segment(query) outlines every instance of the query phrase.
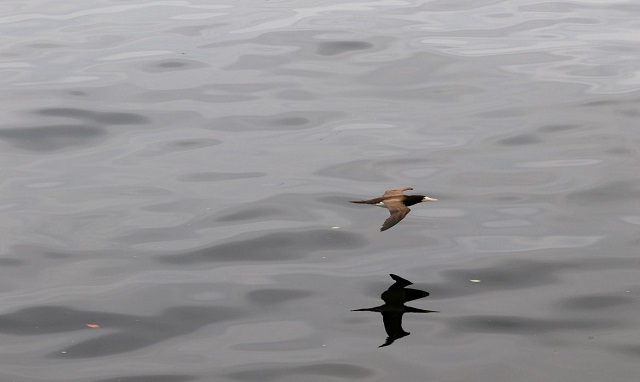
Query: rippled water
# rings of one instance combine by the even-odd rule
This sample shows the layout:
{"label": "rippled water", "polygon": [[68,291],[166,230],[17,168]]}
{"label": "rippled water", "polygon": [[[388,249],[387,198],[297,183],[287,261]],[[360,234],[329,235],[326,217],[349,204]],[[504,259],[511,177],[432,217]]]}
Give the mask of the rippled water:
{"label": "rippled water", "polygon": [[[637,379],[640,344],[638,229],[640,225],[639,134],[640,76],[638,46],[640,5],[633,1],[436,0],[304,1],[30,1],[0,3],[2,123],[0,127],[0,157],[2,162],[0,289],[0,380],[24,382],[339,381],[629,381]],[[408,305],[438,314],[405,314],[395,342],[378,349],[388,336],[381,315],[350,310],[383,305],[380,296],[392,283],[389,273],[414,282],[415,289],[431,294]],[[440,201],[416,206],[402,222],[385,233],[378,230],[388,212],[347,201],[374,197],[398,186],[410,186]]]}

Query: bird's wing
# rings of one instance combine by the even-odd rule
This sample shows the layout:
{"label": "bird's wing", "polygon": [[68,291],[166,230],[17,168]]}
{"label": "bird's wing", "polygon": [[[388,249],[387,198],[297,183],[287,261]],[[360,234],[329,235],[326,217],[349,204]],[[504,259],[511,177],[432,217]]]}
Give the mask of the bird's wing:
{"label": "bird's wing", "polygon": [[398,196],[402,196],[404,192],[405,191],[409,190],[413,190],[413,188],[409,187],[405,187],[403,188],[399,188],[386,190],[384,194],[383,193],[383,198]]}
{"label": "bird's wing", "polygon": [[382,226],[380,230],[384,231],[392,227],[402,220],[411,210],[400,201],[393,200],[391,201],[385,201],[385,205],[390,213],[390,217],[386,219]]}
{"label": "bird's wing", "polygon": [[368,204],[376,204],[381,202],[385,199],[381,197],[377,198],[376,198],[368,200],[354,201],[350,201],[351,203]]}

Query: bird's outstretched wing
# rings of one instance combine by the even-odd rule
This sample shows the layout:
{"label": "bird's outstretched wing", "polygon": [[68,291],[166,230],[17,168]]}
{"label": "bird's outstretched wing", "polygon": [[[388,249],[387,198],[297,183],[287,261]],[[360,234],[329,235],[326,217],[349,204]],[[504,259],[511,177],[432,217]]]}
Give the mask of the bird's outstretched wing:
{"label": "bird's outstretched wing", "polygon": [[380,198],[376,198],[368,200],[354,201],[350,201],[351,203],[366,204],[377,204],[383,201],[385,199],[382,197],[378,197]]}
{"label": "bird's outstretched wing", "polygon": [[414,190],[413,189],[412,187],[405,187],[403,188],[399,188],[386,190],[382,197],[385,198],[393,197],[398,196],[403,196],[404,191],[410,190]]}
{"label": "bird's outstretched wing", "polygon": [[390,217],[386,219],[381,228],[380,231],[384,231],[392,227],[402,220],[411,210],[400,201],[392,200],[386,200],[385,205],[390,213]]}

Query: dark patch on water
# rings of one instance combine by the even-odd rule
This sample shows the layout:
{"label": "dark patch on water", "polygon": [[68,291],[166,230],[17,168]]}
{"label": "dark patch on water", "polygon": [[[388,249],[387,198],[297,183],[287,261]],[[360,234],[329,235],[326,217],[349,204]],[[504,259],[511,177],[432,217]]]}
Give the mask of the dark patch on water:
{"label": "dark patch on water", "polygon": [[310,297],[316,293],[303,290],[279,289],[263,289],[261,290],[257,290],[247,293],[247,299],[256,304],[270,306],[287,302],[292,300]]}
{"label": "dark patch on water", "polygon": [[20,128],[0,129],[0,138],[19,148],[32,151],[53,151],[91,145],[99,141],[98,139],[107,135],[106,129],[91,125],[46,125],[48,126],[24,127]]}
{"label": "dark patch on water", "polygon": [[88,94],[86,91],[74,90],[70,90],[72,91],[68,91],[68,94],[75,96],[81,97],[85,97],[89,95]]}
{"label": "dark patch on water", "polygon": [[613,349],[624,355],[640,359],[640,345],[632,344],[634,345],[620,345],[613,347]]}
{"label": "dark patch on water", "polygon": [[581,319],[563,320],[533,318],[513,316],[489,315],[470,315],[448,319],[446,323],[452,333],[494,333],[518,335],[528,335],[547,334],[560,331],[565,332],[577,330],[585,330],[609,328],[617,325],[616,321],[609,321]]}
{"label": "dark patch on water", "polygon": [[330,377],[344,379],[359,379],[371,377],[376,374],[370,369],[359,366],[342,363],[335,363],[328,362],[301,366],[265,366],[261,368],[252,367],[253,370],[246,370],[234,372],[227,374],[228,377],[235,380],[250,382],[257,381],[262,381],[266,382],[279,380],[284,378],[296,376],[301,380],[308,380],[310,376],[323,377]]}
{"label": "dark patch on water", "polygon": [[[539,262],[528,260],[510,260],[503,263],[482,268],[461,269],[447,270],[440,272],[445,281],[428,285],[434,299],[449,298],[479,294],[484,294],[499,291],[524,289],[551,284],[557,282],[560,274],[576,267],[572,264]],[[481,283],[472,283],[468,280],[481,279]]]}
{"label": "dark patch on water", "polygon": [[221,142],[220,140],[212,139],[186,139],[182,140],[178,140],[170,142],[164,144],[164,148],[169,151],[175,151],[188,150],[196,148],[208,147],[220,144]]}
{"label": "dark patch on water", "polygon": [[161,262],[181,265],[202,264],[225,261],[279,261],[291,259],[302,259],[318,251],[329,250],[343,250],[359,248],[366,245],[367,241],[359,234],[334,230],[313,230],[298,232],[276,232],[249,239],[238,239],[225,243],[198,250],[160,257]]}
{"label": "dark patch on water", "polygon": [[545,133],[556,133],[574,130],[582,127],[582,125],[576,124],[560,124],[556,125],[547,125],[540,128],[539,131]]}
{"label": "dark patch on water", "polygon": [[53,49],[66,47],[67,46],[62,44],[56,43],[52,43],[43,42],[39,43],[33,43],[25,44],[24,46],[29,48],[40,49]]}
{"label": "dark patch on water", "polygon": [[243,132],[241,131],[273,130],[279,131],[309,129],[323,125],[330,121],[338,118],[344,114],[336,112],[310,112],[289,112],[272,115],[258,116],[229,116],[216,119],[211,126],[214,130]]}
{"label": "dark patch on water", "polygon": [[428,161],[421,159],[410,160],[400,159],[400,160],[356,160],[334,165],[328,166],[316,171],[315,175],[360,181],[388,181],[393,179],[393,174],[399,169],[408,170],[414,168],[422,168],[428,165]]}
{"label": "dark patch on water", "polygon": [[156,91],[149,91],[141,92],[133,97],[136,101],[140,101],[143,103],[154,103],[175,101],[196,100],[199,102],[212,103],[231,103],[249,101],[259,98],[255,95],[241,94],[210,94],[209,89],[214,89],[214,87],[208,86],[202,86],[194,88]]}
{"label": "dark patch on water", "polygon": [[[370,36],[368,39],[374,42],[354,40],[338,40],[339,37],[332,41],[325,41],[333,35],[337,34],[336,30],[299,30],[295,31],[272,31],[260,34],[255,37],[241,41],[244,43],[270,47],[285,47],[296,51],[297,56],[306,59],[313,59],[317,60],[318,56],[327,56],[329,57],[355,51],[370,50],[374,48],[381,49],[396,39],[389,36]],[[230,41],[226,42],[218,42],[202,46],[205,48],[218,48],[230,45],[237,45],[238,41]],[[269,58],[267,57],[278,58],[283,65],[291,61],[281,59],[287,55],[260,55],[260,57]],[[246,57],[250,55],[245,55],[240,58],[244,62],[249,63],[257,57]]]}
{"label": "dark patch on water", "polygon": [[273,218],[281,215],[281,210],[276,208],[262,207],[256,207],[221,216],[216,219],[216,221],[221,222],[234,222],[250,220],[262,220],[269,217]]}
{"label": "dark patch on water", "polygon": [[286,65],[290,60],[283,56],[271,55],[245,54],[239,57],[234,63],[224,68],[227,70],[262,70],[279,67]]}
{"label": "dark patch on water", "polygon": [[87,122],[109,126],[114,125],[137,125],[150,123],[150,120],[146,117],[140,114],[117,112],[100,112],[82,109],[70,108],[42,108],[34,111],[34,113],[44,116],[61,117],[76,119]]}
{"label": "dark patch on water", "polygon": [[222,141],[215,139],[181,139],[152,145],[141,153],[140,156],[161,156],[184,151],[216,146],[222,143]]}
{"label": "dark patch on water", "polygon": [[0,267],[12,267],[24,265],[26,263],[24,260],[20,259],[4,257],[0,257]]}
{"label": "dark patch on water", "polygon": [[307,101],[316,100],[321,97],[317,95],[307,91],[294,89],[289,89],[281,91],[276,94],[278,98],[289,100],[293,100],[300,101],[305,100]]}
{"label": "dark patch on water", "polygon": [[386,87],[392,89],[402,86],[410,85],[415,86],[426,83],[430,83],[430,80],[439,75],[443,70],[451,65],[456,61],[455,57],[431,52],[417,52],[408,57],[393,62],[393,65],[387,65],[373,70],[361,77],[366,83],[373,85]]}
{"label": "dark patch on water", "polygon": [[522,134],[511,137],[498,140],[497,143],[507,146],[512,146],[527,145],[536,144],[545,142],[536,136],[531,134]]}
{"label": "dark patch on water", "polygon": [[165,60],[160,60],[146,63],[140,66],[140,68],[143,72],[154,73],[166,72],[182,70],[190,70],[202,68],[209,66],[202,62],[197,61],[193,60],[177,59],[163,59]]}
{"label": "dark patch on water", "polygon": [[362,41],[328,41],[326,42],[322,42],[318,44],[317,54],[324,56],[333,56],[338,55],[349,52],[356,51],[371,49],[375,46],[370,43]]}
{"label": "dark patch on water", "polygon": [[608,310],[615,307],[634,303],[636,300],[628,296],[612,295],[593,295],[591,296],[587,296],[566,298],[562,301],[561,305],[565,308],[573,310]]}
{"label": "dark patch on water", "polygon": [[640,199],[640,182],[633,180],[625,181],[621,180],[619,181],[614,181],[594,187],[575,192],[568,193],[566,197],[567,202],[576,204],[585,205],[607,202],[615,202],[630,201],[634,202]]}
{"label": "dark patch on water", "polygon": [[197,377],[188,375],[168,374],[164,374],[160,375],[148,374],[150,375],[136,376],[124,376],[105,379],[95,380],[90,382],[186,382],[195,380]]}
{"label": "dark patch on water", "polygon": [[[483,88],[460,84],[442,85],[414,87],[408,89],[403,88],[399,89],[389,89],[385,88],[381,90],[373,89],[366,94],[369,96],[374,96],[379,98],[388,99],[401,100],[399,99],[412,100],[419,99],[431,102],[446,103],[456,101],[474,94],[479,94],[484,92]],[[347,91],[342,94],[353,96],[361,96],[355,91]]]}
{"label": "dark patch on water", "polygon": [[[286,193],[248,203],[244,203],[240,206],[236,206],[220,211],[220,216],[206,220],[213,222],[231,222],[246,221],[253,218],[256,221],[262,221],[268,218],[275,220],[279,219],[284,220],[307,221],[313,222],[317,216],[311,210],[316,207],[314,196],[306,194],[292,194]],[[299,208],[303,205],[308,208]],[[316,208],[323,208],[319,206]]]}
{"label": "dark patch on water", "polygon": [[516,117],[521,117],[531,112],[527,108],[521,107],[505,107],[507,108],[502,108],[495,110],[493,110],[482,112],[475,114],[479,117],[488,118],[493,118],[500,119]]}
{"label": "dark patch on water", "polygon": [[172,28],[168,32],[182,35],[187,36],[199,36],[203,35],[203,32],[212,29],[218,28],[227,25],[223,23],[213,23],[215,24],[201,25],[197,25],[183,26]]}
{"label": "dark patch on water", "polygon": [[[39,306],[19,310],[15,312],[0,315],[0,333],[15,335],[40,335],[70,332],[82,330],[92,330],[96,337],[78,342],[57,352],[49,354],[49,358],[84,358],[105,356],[127,352],[150,346],[167,339],[184,335],[195,331],[206,325],[227,321],[243,316],[238,309],[226,307],[181,306],[169,308],[155,316],[142,316],[96,311],[85,311],[59,306]],[[87,324],[100,324],[100,329],[88,329]]]}
{"label": "dark patch on water", "polygon": [[[454,178],[455,181],[460,183],[469,187],[505,187],[528,186],[533,188],[552,183],[556,180],[556,175],[547,171],[524,171],[499,172],[480,171],[470,172],[459,172]],[[518,197],[510,194],[508,198],[515,202]]]}
{"label": "dark patch on water", "polygon": [[267,175],[266,173],[258,172],[236,173],[210,172],[199,172],[195,173],[184,173],[178,176],[177,179],[184,182],[212,182],[233,180],[240,179],[247,179],[252,178],[263,177]]}

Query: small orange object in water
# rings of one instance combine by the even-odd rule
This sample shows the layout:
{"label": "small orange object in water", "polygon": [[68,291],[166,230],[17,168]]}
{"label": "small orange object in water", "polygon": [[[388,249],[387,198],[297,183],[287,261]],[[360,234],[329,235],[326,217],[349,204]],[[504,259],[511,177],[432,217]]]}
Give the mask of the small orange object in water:
{"label": "small orange object in water", "polygon": [[86,324],[87,327],[92,328],[100,328],[100,325],[96,324]]}

